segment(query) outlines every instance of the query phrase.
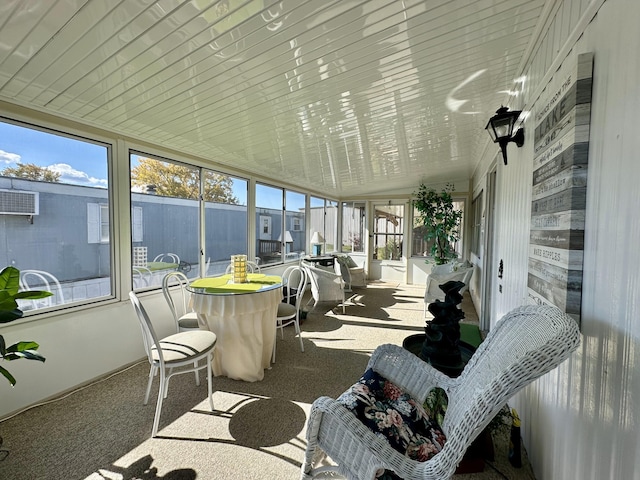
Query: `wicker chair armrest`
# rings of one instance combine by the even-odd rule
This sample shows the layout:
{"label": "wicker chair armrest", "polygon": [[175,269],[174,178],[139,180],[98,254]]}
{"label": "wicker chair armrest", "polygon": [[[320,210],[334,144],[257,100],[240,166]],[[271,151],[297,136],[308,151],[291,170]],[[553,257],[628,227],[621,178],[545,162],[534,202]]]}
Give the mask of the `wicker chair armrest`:
{"label": "wicker chair armrest", "polygon": [[448,394],[451,388],[459,383],[459,379],[449,377],[422,360],[412,353],[398,345],[384,344],[376,348],[372,354],[367,367],[377,372],[390,381],[402,388],[413,397],[423,403],[430,390],[435,387],[443,388]]}
{"label": "wicker chair armrest", "polygon": [[319,397],[312,405],[307,433],[307,441],[310,443],[317,439],[318,443],[308,447],[302,469],[303,478],[313,478],[312,461],[316,446],[331,457],[340,458],[342,462],[335,469],[342,475],[350,479],[374,479],[379,469],[391,469],[404,479],[437,479],[448,478],[455,466],[448,465],[444,458],[437,455],[428,462],[419,462],[411,460],[391,447],[387,441],[375,434],[341,403],[328,397]]}

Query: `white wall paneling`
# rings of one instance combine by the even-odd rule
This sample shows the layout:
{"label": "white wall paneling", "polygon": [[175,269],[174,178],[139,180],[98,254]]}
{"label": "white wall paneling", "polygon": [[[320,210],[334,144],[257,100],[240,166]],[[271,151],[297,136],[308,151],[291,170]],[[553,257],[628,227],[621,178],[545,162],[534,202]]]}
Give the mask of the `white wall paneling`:
{"label": "white wall paneling", "polygon": [[[526,389],[511,401],[523,418],[523,438],[538,480],[563,480],[640,479],[640,472],[636,467],[640,436],[637,413],[640,390],[640,315],[638,309],[640,292],[639,253],[640,223],[636,220],[640,199],[640,164],[637,160],[640,138],[637,132],[637,115],[640,110],[640,62],[636,53],[640,47],[640,29],[636,26],[640,13],[640,3],[627,0],[566,1],[557,2],[525,70],[527,81],[521,106],[526,111],[561,65],[575,63],[579,54],[593,51],[594,59],[589,166],[586,206],[582,298],[582,322],[583,344],[570,360]],[[497,259],[504,259],[505,268],[503,281],[494,280],[503,291],[494,295],[493,323],[506,311],[526,301],[528,226],[531,195],[534,123],[531,119],[525,123],[526,141],[523,148],[509,147],[509,166],[498,166]],[[482,163],[486,176],[493,152],[488,152]],[[476,178],[475,188],[483,182]]]}

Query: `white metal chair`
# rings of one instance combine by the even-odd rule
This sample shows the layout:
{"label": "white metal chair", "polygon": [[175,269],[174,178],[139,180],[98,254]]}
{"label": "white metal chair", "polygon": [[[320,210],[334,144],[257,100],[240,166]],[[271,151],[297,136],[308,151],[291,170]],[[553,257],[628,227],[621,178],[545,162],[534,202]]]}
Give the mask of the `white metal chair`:
{"label": "white metal chair", "polygon": [[178,265],[180,264],[180,259],[178,255],[173,253],[163,253],[156,256],[153,261],[155,262],[159,262],[174,263]]}
{"label": "white metal chair", "polygon": [[198,319],[196,312],[190,311],[188,306],[189,300],[189,295],[186,289],[189,281],[185,273],[174,271],[167,274],[163,277],[162,287],[163,293],[176,324],[177,330],[179,332],[199,329]]}
{"label": "white metal chair", "polygon": [[150,320],[143,306],[134,292],[129,292],[130,299],[139,320],[142,331],[145,350],[151,367],[143,405],[148,403],[153,378],[159,372],[160,379],[158,396],[152,430],[152,438],[157,435],[162,404],[168,393],[168,386],[170,378],[175,375],[192,372],[196,372],[196,384],[200,385],[198,373],[201,369],[206,369],[208,386],[208,397],[211,410],[213,411],[211,363],[213,359],[213,353],[217,339],[215,333],[205,330],[180,332],[161,339],[157,337]]}
{"label": "white metal chair", "polygon": [[346,302],[345,293],[345,284],[341,275],[335,273],[335,272],[315,267],[306,262],[302,261],[301,264],[305,270],[310,281],[311,287],[312,299],[314,302],[313,309],[319,304],[327,302],[336,302],[342,306],[342,312],[344,315]]}
{"label": "white metal chair", "polygon": [[[280,329],[282,338],[284,338],[284,327],[294,323],[296,333],[299,339],[301,351],[304,352],[304,348],[300,328],[300,314],[302,298],[306,288],[307,277],[304,269],[299,266],[289,266],[282,275],[284,287],[283,301],[278,305],[277,316],[277,329]],[[275,363],[276,349],[276,342],[274,339],[272,362]]]}
{"label": "white metal chair", "polygon": [[[555,307],[532,305],[517,308],[506,315],[491,331],[472,357],[458,378],[450,378],[401,347],[389,344],[378,347],[371,356],[367,369],[371,369],[409,394],[416,404],[422,405],[431,389],[438,386],[444,389],[448,397],[448,406],[441,427],[446,437],[445,447],[424,463],[412,460],[390,446],[386,439],[374,433],[341,403],[328,397],[321,397],[313,403],[307,427],[307,446],[302,465],[302,479],[309,479],[331,470],[350,479],[372,480],[380,470],[391,470],[404,479],[443,479],[450,478],[471,442],[477,437],[509,399],[525,386],[562,363],[579,345],[581,335],[576,321]],[[313,459],[318,448],[329,456],[337,465],[313,468]]]}
{"label": "white metal chair", "polygon": [[132,274],[133,284],[134,288],[141,288],[150,286],[150,283],[153,275],[150,269],[146,267],[138,266],[132,266]]}
{"label": "white metal chair", "polygon": [[45,308],[65,303],[64,293],[61,285],[58,279],[52,274],[48,272],[39,270],[21,270],[19,284],[21,290],[43,290],[51,292],[53,295],[42,299],[34,300],[27,300],[24,302],[29,302],[32,309]]}
{"label": "white metal chair", "polygon": [[[247,268],[247,272],[250,273],[261,273],[260,266],[255,262],[247,260],[246,262]],[[233,268],[233,264],[231,263],[226,267],[225,274],[227,274],[231,273]]]}
{"label": "white metal chair", "polygon": [[466,285],[460,291],[461,294],[468,290],[468,286],[474,271],[474,266],[455,263],[449,263],[441,265],[434,265],[431,272],[427,277],[424,299],[423,313],[426,318],[429,304],[438,300],[444,301],[445,294],[438,286],[449,281],[461,281]]}

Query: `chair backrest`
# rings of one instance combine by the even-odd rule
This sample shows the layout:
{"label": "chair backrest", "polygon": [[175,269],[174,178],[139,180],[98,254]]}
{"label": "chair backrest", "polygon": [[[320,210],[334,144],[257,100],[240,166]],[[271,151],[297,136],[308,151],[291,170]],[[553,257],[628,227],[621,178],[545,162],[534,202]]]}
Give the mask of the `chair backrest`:
{"label": "chair backrest", "polygon": [[576,321],[555,307],[544,305],[529,305],[516,308],[510,312],[492,329],[476,351],[448,393],[449,399],[447,410],[443,423],[443,429],[448,438],[444,449],[458,449],[466,444],[480,432],[511,397],[526,385],[553,369],[566,359],[579,346],[581,335]]}
{"label": "chair backrest", "polygon": [[133,282],[134,288],[139,288],[146,287],[150,286],[150,282],[153,274],[149,268],[140,266],[132,266]]}
{"label": "chair backrest", "polygon": [[247,263],[248,272],[251,273],[260,273],[261,271],[259,264],[256,262],[248,260]]}
{"label": "chair backrest", "polygon": [[[130,300],[136,313],[142,332],[144,346],[150,365],[154,362],[152,355],[152,346],[160,345],[159,340],[154,330],[151,322],[146,311],[135,293],[132,290],[129,294]],[[161,368],[164,364],[164,360],[161,348],[156,348]]]}
{"label": "chair backrest", "polygon": [[445,294],[440,290],[439,285],[450,281],[460,281],[466,284],[460,291],[461,294],[468,290],[469,286],[469,282],[473,273],[474,267],[460,267],[456,270],[453,270],[453,264],[434,265],[431,272],[427,277],[424,299],[426,303],[430,303],[437,299],[444,300]]}
{"label": "chair backrest", "polygon": [[21,270],[19,284],[21,290],[43,290],[51,292],[54,295],[42,299],[32,300],[28,300],[31,304],[33,308],[44,308],[65,303],[62,286],[56,277],[52,274],[48,272],[39,270]]}
{"label": "chair backrest", "polygon": [[342,277],[336,273],[309,265],[303,262],[303,267],[306,271],[311,284],[312,295],[315,302],[342,301],[344,297],[343,282]]}
{"label": "chair backrest", "polygon": [[351,275],[350,269],[349,262],[346,256],[339,255],[335,257],[334,264],[335,272],[340,275],[341,275],[343,279],[346,284],[351,285],[352,280]]}
{"label": "chair backrest", "polygon": [[[184,314],[188,312],[188,298],[189,296],[186,288],[189,282],[188,277],[183,273],[178,271],[174,271],[167,274],[163,277],[162,288],[164,297],[168,304],[176,324],[176,328],[179,330],[178,325],[178,321]],[[172,294],[172,286],[176,286],[177,284],[178,288],[173,290],[174,294]]]}
{"label": "chair backrest", "polygon": [[460,293],[463,293],[469,289],[469,284],[473,275],[474,271],[474,266],[469,266],[471,267],[461,267],[462,276],[461,281],[466,284],[465,285],[460,291]]}
{"label": "chair backrest", "polygon": [[295,266],[291,266],[286,268],[282,275],[283,281],[286,286],[282,288],[284,292],[283,297],[283,302],[295,305],[296,310],[300,311],[301,302],[305,291],[307,280],[307,275],[305,269],[297,265]]}
{"label": "chair backrest", "polygon": [[[246,262],[247,270],[248,273],[260,273],[261,271],[259,266],[258,263],[251,261],[247,260]],[[226,267],[225,272],[225,274],[228,274],[232,272],[233,268],[233,264],[231,263]]]}
{"label": "chair backrest", "polygon": [[173,253],[163,253],[156,256],[153,261],[158,262],[175,263],[179,265],[180,263],[180,259],[178,255]]}

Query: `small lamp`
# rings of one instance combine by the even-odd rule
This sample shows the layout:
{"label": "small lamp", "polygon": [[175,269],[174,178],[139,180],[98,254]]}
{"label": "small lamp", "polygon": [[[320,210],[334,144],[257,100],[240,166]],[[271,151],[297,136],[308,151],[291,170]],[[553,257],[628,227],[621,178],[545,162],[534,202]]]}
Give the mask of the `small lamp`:
{"label": "small lamp", "polygon": [[315,231],[312,236],[311,241],[312,247],[312,251],[314,256],[318,256],[321,255],[322,247],[323,242],[324,244],[324,239],[322,235],[317,231]]}
{"label": "small lamp", "polygon": [[496,112],[496,115],[490,118],[485,128],[491,137],[494,143],[498,143],[502,152],[504,163],[507,166],[507,156],[506,149],[509,142],[515,142],[518,147],[522,147],[524,143],[524,128],[519,128],[514,135],[513,130],[516,121],[522,111],[509,111],[508,107],[501,106]]}

